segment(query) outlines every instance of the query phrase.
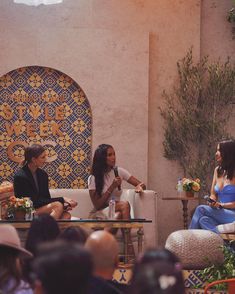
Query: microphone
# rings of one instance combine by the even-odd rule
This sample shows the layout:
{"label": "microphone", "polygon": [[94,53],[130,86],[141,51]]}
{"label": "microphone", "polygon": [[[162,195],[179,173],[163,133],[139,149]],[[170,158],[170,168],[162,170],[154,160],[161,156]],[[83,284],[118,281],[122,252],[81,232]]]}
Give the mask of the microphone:
{"label": "microphone", "polygon": [[[118,177],[119,176],[118,172],[118,168],[117,167],[113,167],[115,177]],[[119,192],[121,190],[121,186],[119,184],[118,188]]]}

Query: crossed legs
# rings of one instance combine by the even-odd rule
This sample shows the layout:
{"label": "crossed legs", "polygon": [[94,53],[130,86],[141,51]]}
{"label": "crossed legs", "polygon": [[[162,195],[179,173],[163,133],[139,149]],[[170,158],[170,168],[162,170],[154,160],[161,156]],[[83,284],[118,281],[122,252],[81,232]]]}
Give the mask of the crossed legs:
{"label": "crossed legs", "polygon": [[70,213],[69,213],[65,211],[64,212],[64,208],[62,203],[58,201],[56,201],[41,207],[37,209],[36,210],[36,214],[39,215],[45,213],[49,214],[56,219],[70,219],[71,217]]}
{"label": "crossed legs", "polygon": [[199,205],[196,209],[192,218],[192,220],[190,224],[189,229],[201,229],[210,230],[216,233],[218,233],[218,231],[216,227],[217,225],[222,224],[233,222],[235,221],[235,212],[234,210],[226,209],[221,209],[213,208],[207,205]]}

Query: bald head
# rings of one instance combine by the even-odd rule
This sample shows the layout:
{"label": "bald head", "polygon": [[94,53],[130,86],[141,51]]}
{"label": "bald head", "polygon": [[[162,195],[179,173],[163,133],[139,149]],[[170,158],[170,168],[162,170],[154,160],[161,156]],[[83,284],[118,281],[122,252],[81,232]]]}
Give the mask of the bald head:
{"label": "bald head", "polygon": [[118,257],[118,244],[114,236],[106,231],[102,230],[103,231],[96,231],[91,234],[88,238],[85,244],[85,246],[91,253],[93,258],[95,269],[95,271],[100,271],[114,269],[117,263]]}

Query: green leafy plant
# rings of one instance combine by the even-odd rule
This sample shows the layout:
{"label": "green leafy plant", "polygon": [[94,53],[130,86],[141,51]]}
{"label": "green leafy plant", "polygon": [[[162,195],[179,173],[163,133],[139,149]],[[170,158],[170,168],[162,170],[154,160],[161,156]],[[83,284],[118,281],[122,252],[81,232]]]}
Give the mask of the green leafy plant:
{"label": "green leafy plant", "polygon": [[[229,246],[222,246],[221,249],[223,251],[224,257],[224,263],[219,265],[220,264],[215,264],[208,267],[200,271],[201,276],[203,280],[207,281],[209,283],[213,282],[217,280],[226,279],[235,277],[235,253],[233,249]],[[225,290],[227,286],[226,284],[219,284],[214,287],[218,290]]]}
{"label": "green leafy plant", "polygon": [[232,113],[231,108],[235,100],[235,66],[231,63],[229,59],[224,63],[218,61],[209,65],[208,57],[203,57],[198,63],[194,64],[192,50],[191,48],[184,58],[177,63],[178,75],[178,81],[176,85],[170,93],[164,92],[163,97],[166,105],[160,109],[165,125],[163,147],[164,145],[164,155],[167,159],[177,161],[181,166],[183,173],[183,177],[197,178],[201,178],[201,189],[202,193],[208,192],[215,164],[214,157],[217,143],[222,139],[231,137],[227,130],[229,119]]}

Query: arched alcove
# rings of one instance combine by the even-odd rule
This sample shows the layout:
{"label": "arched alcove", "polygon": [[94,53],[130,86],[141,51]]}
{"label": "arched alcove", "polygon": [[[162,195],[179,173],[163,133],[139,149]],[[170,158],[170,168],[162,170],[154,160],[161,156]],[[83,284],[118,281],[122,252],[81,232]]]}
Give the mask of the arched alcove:
{"label": "arched alcove", "polygon": [[8,180],[12,181],[14,174],[23,158],[23,151],[25,146],[35,143],[39,143],[46,146],[48,154],[48,163],[44,166],[49,175],[51,188],[85,188],[87,181],[91,159],[91,130],[92,126],[91,119],[91,110],[89,102],[85,94],[79,85],[71,78],[67,75],[57,70],[50,68],[38,66],[29,66],[13,70],[0,78],[0,172],[1,180]]}

